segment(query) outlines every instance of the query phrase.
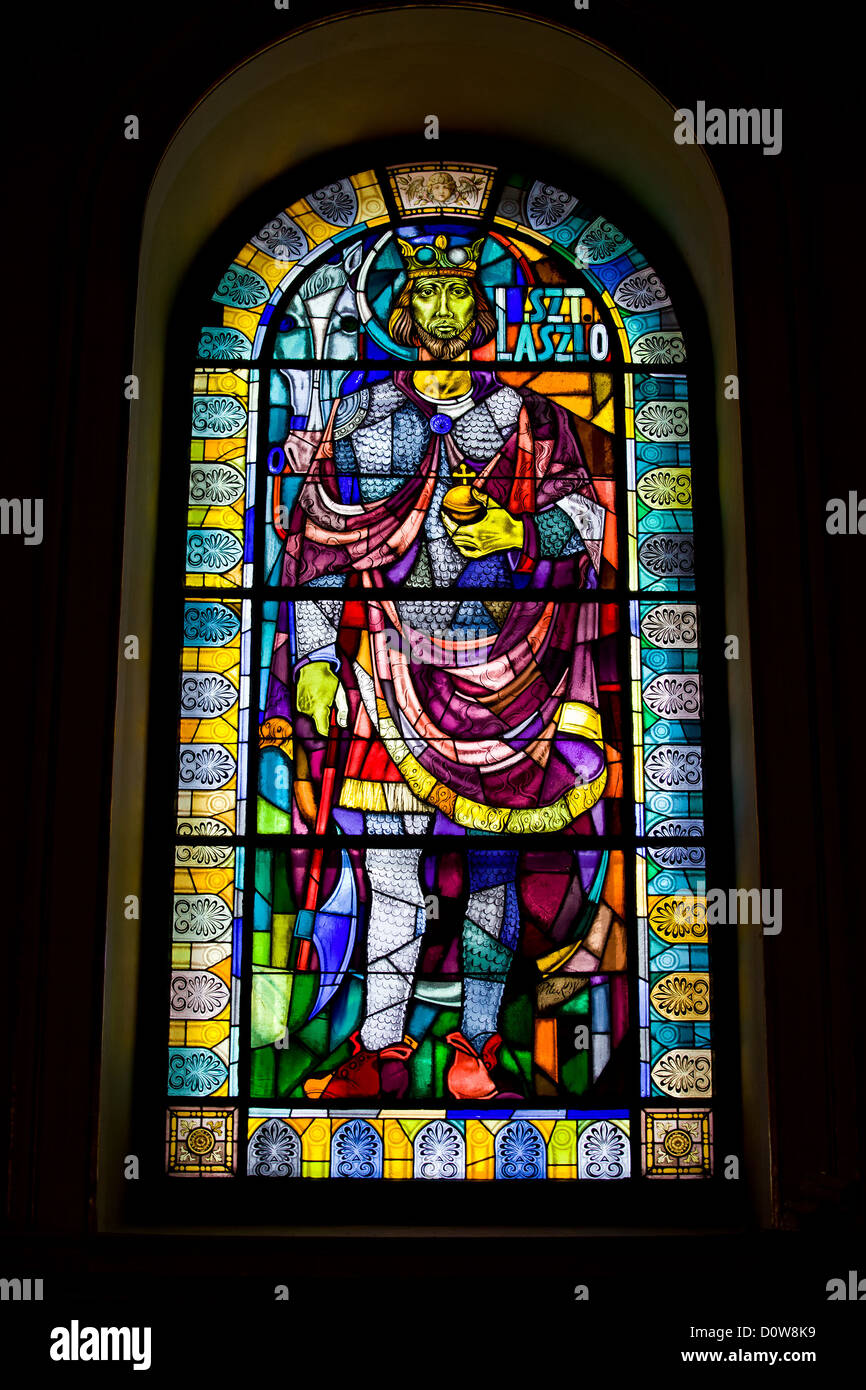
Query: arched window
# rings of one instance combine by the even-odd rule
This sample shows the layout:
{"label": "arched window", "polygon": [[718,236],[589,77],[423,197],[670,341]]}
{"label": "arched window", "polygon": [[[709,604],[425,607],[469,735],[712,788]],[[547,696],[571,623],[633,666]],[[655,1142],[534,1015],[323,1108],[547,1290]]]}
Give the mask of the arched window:
{"label": "arched window", "polygon": [[[466,1185],[512,1175],[514,1138],[533,1140],[533,1176],[554,1180],[709,1178],[713,1172],[712,989],[706,924],[699,532],[693,533],[687,334],[662,273],[578,186],[550,180],[549,168],[490,163],[481,145],[467,158],[372,163],[288,194],[233,252],[200,315],[188,441],[166,443],[173,460],[188,449],[185,572],[174,599],[182,632],[171,935],[165,1164],[168,1176],[223,1176],[251,1191],[259,1177],[457,1178]],[[170,824],[168,799],[149,812]]]}

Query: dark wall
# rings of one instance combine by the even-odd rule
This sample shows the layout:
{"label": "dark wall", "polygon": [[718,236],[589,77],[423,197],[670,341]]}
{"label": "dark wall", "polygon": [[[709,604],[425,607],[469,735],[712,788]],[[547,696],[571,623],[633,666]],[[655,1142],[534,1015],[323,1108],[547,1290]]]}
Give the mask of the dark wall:
{"label": "dark wall", "polygon": [[[15,427],[4,461],[3,495],[45,497],[45,539],[40,548],[0,537],[7,622],[11,837],[7,854],[22,902],[12,918],[9,1026],[14,1066],[9,1214],[14,1229],[76,1237],[88,1231],[92,1210],[110,775],[127,419],[122,383],[130,362],[141,218],[152,172],[178,124],[209,86],[248,55],[306,21],[349,8],[296,0],[283,12],[266,0],[187,6],[155,0],[133,7],[64,6],[34,13],[27,32],[9,46],[6,186],[14,195],[6,216],[7,412]],[[857,1217],[858,1105],[863,1050],[855,1040],[856,956],[863,916],[855,889],[855,775],[860,705],[854,679],[862,537],[827,535],[825,503],[863,484],[854,429],[854,324],[860,314],[858,231],[849,225],[858,157],[847,145],[856,130],[853,43],[826,6],[807,35],[794,28],[792,7],[777,0],[710,8],[687,0],[596,0],[583,12],[564,1],[531,8],[601,41],[642,72],[677,105],[782,107],[784,148],[776,158],[747,147],[712,151],[731,214],[746,488],[763,883],[784,892],[783,931],[765,940],[779,1224],[786,1228],[840,1229]],[[140,118],[140,141],[123,140],[123,118],[132,112]],[[519,101],[519,83],[511,82],[503,99]]]}

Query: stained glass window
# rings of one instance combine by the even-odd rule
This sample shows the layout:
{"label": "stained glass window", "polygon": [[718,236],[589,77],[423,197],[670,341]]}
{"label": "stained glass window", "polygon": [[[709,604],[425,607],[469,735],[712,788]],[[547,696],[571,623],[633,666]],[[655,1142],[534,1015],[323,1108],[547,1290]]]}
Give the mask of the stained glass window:
{"label": "stained glass window", "polygon": [[259,1179],[621,1182],[706,1177],[712,1172],[712,1045],[704,869],[700,613],[696,595],[685,340],[663,281],[626,234],[570,191],[487,163],[426,161],[364,170],[307,192],[253,234],[218,280],[202,320],[192,391],[177,793],[166,1136],[168,1174]]}

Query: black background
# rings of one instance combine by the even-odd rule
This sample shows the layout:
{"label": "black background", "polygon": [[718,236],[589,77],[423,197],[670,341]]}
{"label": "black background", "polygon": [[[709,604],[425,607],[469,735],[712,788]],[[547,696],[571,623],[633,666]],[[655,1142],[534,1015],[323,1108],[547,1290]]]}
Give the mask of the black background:
{"label": "black background", "polygon": [[[838,1355],[857,1309],[826,1302],[826,1280],[866,1264],[862,1249],[862,1010],[861,693],[855,677],[862,640],[863,537],[826,534],[826,500],[865,490],[856,378],[865,276],[860,222],[863,115],[854,15],[846,6],[800,8],[770,0],[714,6],[668,0],[593,0],[586,12],[564,2],[499,6],[552,19],[607,44],[679,106],[782,107],[784,151],[773,159],[752,146],[710,149],[731,215],[747,517],[762,884],[784,891],[784,931],[765,940],[773,1132],[776,1157],[774,1231],[671,1237],[472,1236],[261,1239],[92,1235],[109,798],[128,405],[122,392],[131,357],[140,227],[148,187],[161,154],[195,100],[245,57],[304,22],[351,8],[299,0],[279,12],[268,1],[52,5],[20,11],[4,48],[5,417],[13,426],[3,454],[3,496],[45,497],[45,538],[41,548],[0,537],[5,625],[7,869],[14,891],[8,922],[9,993],[6,1008],[12,1084],[7,1219],[1,1274],[45,1277],[45,1308],[4,1305],[39,1365],[69,1375],[47,1361],[45,1328],[75,1318],[165,1326],[159,1357],[179,1346],[218,1348],[221,1361],[248,1338],[267,1364],[300,1336],[310,1350],[334,1349],[329,1330],[337,1319],[350,1349],[411,1329],[422,1341],[459,1335],[461,1325],[498,1360],[514,1341],[541,1347],[538,1374],[579,1371],[582,1356],[603,1364],[605,1329],[632,1330],[618,1357],[656,1355],[662,1372],[689,1346],[688,1326],[783,1322],[818,1325],[818,1368]],[[123,117],[140,115],[140,141],[123,140]],[[290,1284],[289,1304],[273,1304],[276,1282]],[[575,1304],[572,1289],[590,1283],[590,1303]]]}

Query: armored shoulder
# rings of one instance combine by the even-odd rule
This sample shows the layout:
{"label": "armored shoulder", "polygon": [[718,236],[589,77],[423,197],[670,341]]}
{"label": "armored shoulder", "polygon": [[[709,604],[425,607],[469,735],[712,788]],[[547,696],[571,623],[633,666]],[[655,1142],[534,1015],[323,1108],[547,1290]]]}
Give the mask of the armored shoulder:
{"label": "armored shoulder", "polygon": [[406,396],[399,390],[391,379],[376,382],[369,388],[370,404],[368,419],[368,423],[374,423],[393,413],[407,402]]}
{"label": "armored shoulder", "polygon": [[459,447],[472,458],[481,461],[491,459],[513,432],[517,425],[522,399],[511,387],[500,387],[480,403],[475,405],[457,420],[454,427],[454,438]]}
{"label": "armored shoulder", "polygon": [[522,402],[520,395],[511,386],[503,386],[492,394],[486,401],[487,406],[498,428],[509,432],[516,426]]}
{"label": "armored shoulder", "polygon": [[363,427],[373,427],[386,419],[407,404],[407,399],[390,380],[375,382],[370,387],[364,387],[343,397],[338,405],[334,423],[334,440],[343,439]]}
{"label": "armored shoulder", "polygon": [[370,407],[370,390],[365,387],[342,398],[338,405],[334,419],[333,434],[334,439],[338,441],[346,437],[366,421]]}

